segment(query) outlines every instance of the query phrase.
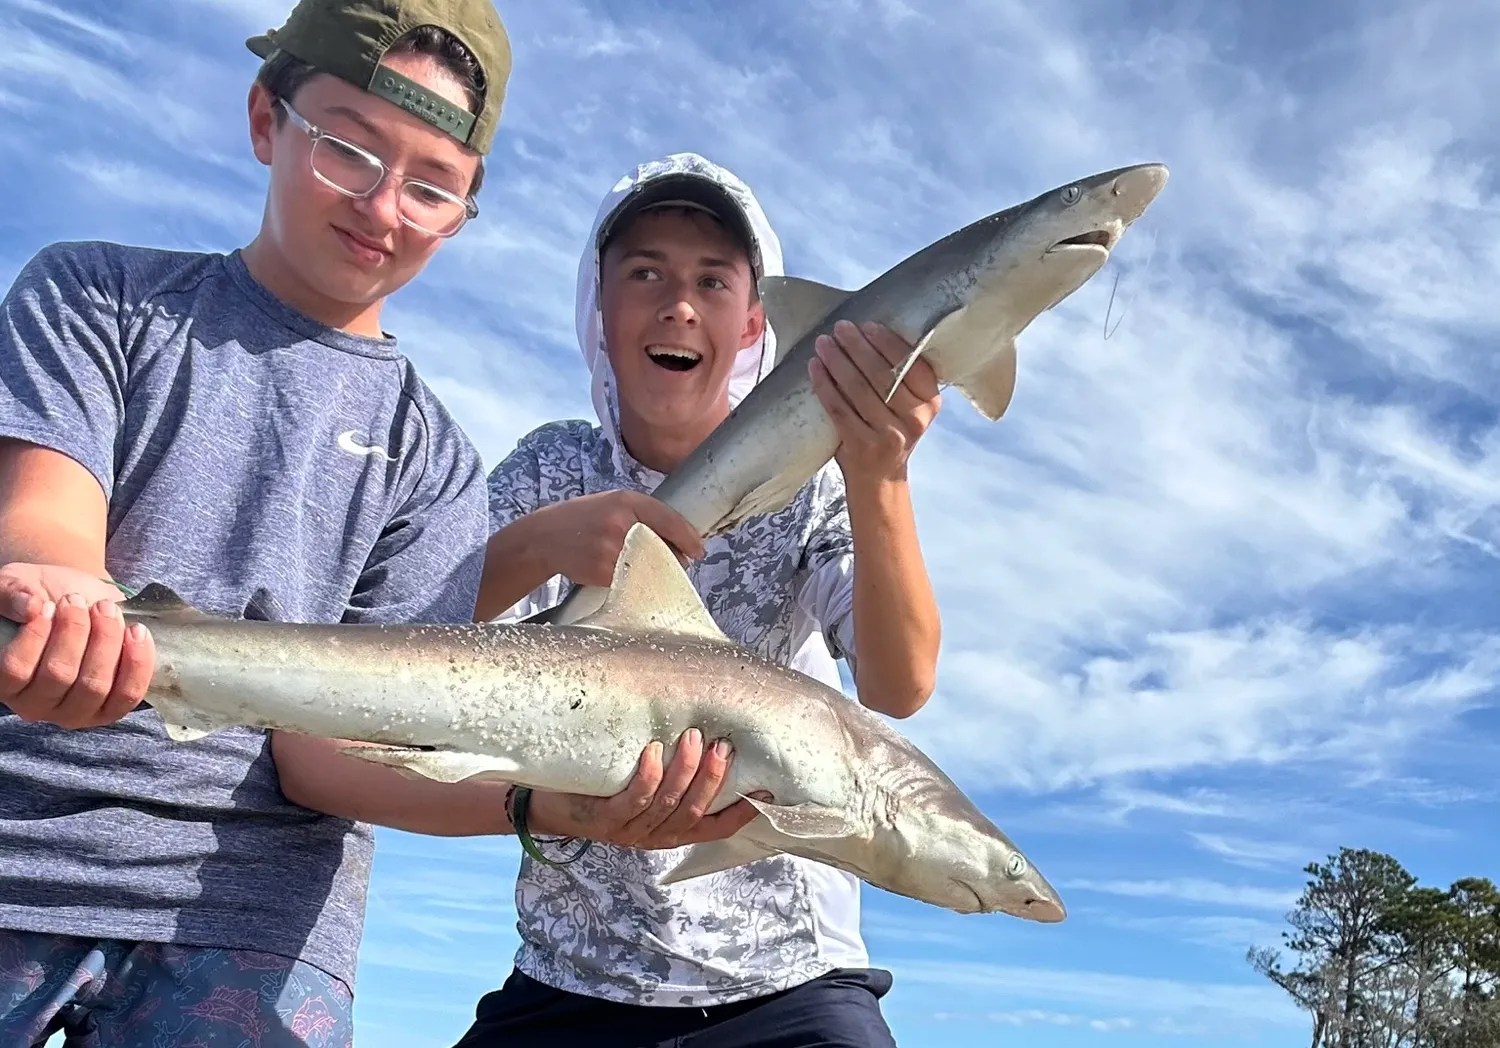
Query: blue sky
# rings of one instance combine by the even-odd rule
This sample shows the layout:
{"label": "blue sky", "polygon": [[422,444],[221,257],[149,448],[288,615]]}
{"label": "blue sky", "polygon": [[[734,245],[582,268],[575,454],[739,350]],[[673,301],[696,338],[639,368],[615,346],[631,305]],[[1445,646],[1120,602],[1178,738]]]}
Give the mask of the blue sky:
{"label": "blue sky", "polygon": [[[919,524],[945,619],[939,692],[921,716],[902,723],[1062,888],[1072,913],[1061,927],[955,915],[866,889],[866,932],[875,960],[897,974],[886,1010],[903,1046],[1146,1044],[1305,1044],[1307,1025],[1242,959],[1247,945],[1274,942],[1307,863],[1345,844],[1391,850],[1427,883],[1496,870],[1494,761],[1500,646],[1491,630],[1500,571],[1500,433],[1497,423],[1500,233],[1493,49],[1500,11],[1490,3],[1024,3],[1017,0],[776,0],[731,4],[502,3],[518,61],[479,218],[393,305],[387,322],[493,463],[533,424],[591,411],[572,327],[573,270],[596,203],[621,172],[649,157],[690,148],[732,168],[758,191],[796,274],[854,287],[951,229],[1083,174],[1145,159],[1168,162],[1173,181],[1103,274],[1022,336],[1017,399],[995,426],[952,395],[913,463]],[[245,144],[244,95],[255,67],[242,38],[282,21],[287,0],[0,1],[1,280],[50,239],[87,237],[226,251],[254,235],[264,181]],[[477,997],[505,977],[515,945],[510,887],[517,854],[510,841],[440,841],[381,834],[360,978],[359,1041],[365,1048],[447,1046],[466,1025]],[[1109,341],[1100,332],[1115,272],[1128,313]]]}

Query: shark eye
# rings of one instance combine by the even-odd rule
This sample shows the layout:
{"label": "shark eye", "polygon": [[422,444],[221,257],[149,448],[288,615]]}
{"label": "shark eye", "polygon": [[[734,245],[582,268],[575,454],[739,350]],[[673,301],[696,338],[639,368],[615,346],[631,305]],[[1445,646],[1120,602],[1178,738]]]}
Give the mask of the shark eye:
{"label": "shark eye", "polygon": [[1026,859],[1018,853],[1011,856],[1006,865],[1006,874],[1011,878],[1018,878],[1026,872],[1028,864]]}
{"label": "shark eye", "polygon": [[1071,185],[1061,189],[1061,198],[1064,205],[1069,206],[1077,202],[1081,195],[1081,189],[1076,185]]}

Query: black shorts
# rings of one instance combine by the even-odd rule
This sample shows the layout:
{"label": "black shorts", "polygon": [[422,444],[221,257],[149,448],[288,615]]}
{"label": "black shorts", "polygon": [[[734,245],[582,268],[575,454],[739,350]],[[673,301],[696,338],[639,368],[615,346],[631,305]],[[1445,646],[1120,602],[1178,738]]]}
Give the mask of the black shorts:
{"label": "black shorts", "polygon": [[630,1005],[557,990],[514,970],[502,987],[483,996],[476,1007],[476,1020],[454,1048],[750,1048],[895,1048],[894,1038],[881,1013],[879,1002],[892,986],[891,973],[880,969],[841,969],[798,986],[763,997],[705,1008]]}

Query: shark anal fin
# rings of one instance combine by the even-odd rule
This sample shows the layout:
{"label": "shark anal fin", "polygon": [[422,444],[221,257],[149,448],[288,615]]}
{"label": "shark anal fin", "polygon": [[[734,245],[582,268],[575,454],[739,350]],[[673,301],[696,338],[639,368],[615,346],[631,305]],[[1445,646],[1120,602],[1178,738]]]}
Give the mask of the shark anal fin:
{"label": "shark anal fin", "polygon": [[1017,357],[1014,339],[1007,341],[979,368],[952,383],[988,421],[996,421],[1004,414],[1013,396],[1017,371]]}
{"label": "shark anal fin", "polygon": [[776,334],[776,363],[780,364],[790,350],[825,317],[850,296],[852,292],[798,277],[776,275],[762,278],[757,285],[768,324]]}
{"label": "shark anal fin", "polygon": [[777,833],[785,837],[797,840],[818,840],[839,839],[857,836],[861,833],[858,823],[843,810],[805,803],[793,806],[782,806],[746,797]]}
{"label": "shark anal fin", "polygon": [[612,583],[598,610],[577,619],[577,624],[620,632],[670,633],[725,643],[731,643],[714,621],[670,547],[648,525],[638,522],[630,527],[616,565]]}
{"label": "shark anal fin", "polygon": [[735,868],[778,854],[775,850],[757,843],[741,835],[736,835],[729,838],[690,846],[682,860],[661,878],[660,884],[667,885]]}
{"label": "shark anal fin", "polygon": [[521,772],[521,767],[513,760],[496,756],[408,747],[373,745],[352,745],[341,748],[340,754],[372,763],[393,766],[411,775],[446,783],[455,783],[477,778],[493,780],[510,781]]}

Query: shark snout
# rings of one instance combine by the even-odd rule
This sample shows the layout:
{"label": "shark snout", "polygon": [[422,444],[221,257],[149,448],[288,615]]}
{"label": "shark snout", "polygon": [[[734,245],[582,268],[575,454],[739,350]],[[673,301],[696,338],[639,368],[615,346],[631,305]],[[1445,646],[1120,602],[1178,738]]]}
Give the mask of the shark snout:
{"label": "shark snout", "polygon": [[1116,175],[1110,188],[1110,195],[1116,199],[1122,217],[1127,223],[1133,221],[1141,215],[1166,185],[1169,176],[1168,167],[1158,163],[1148,163],[1127,168]]}
{"label": "shark snout", "polygon": [[1050,897],[1037,896],[1027,899],[1024,904],[1026,918],[1042,923],[1060,923],[1066,918],[1066,908],[1061,899],[1054,895]]}

